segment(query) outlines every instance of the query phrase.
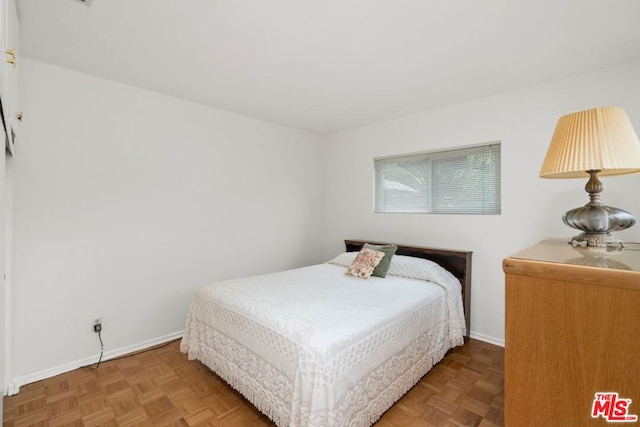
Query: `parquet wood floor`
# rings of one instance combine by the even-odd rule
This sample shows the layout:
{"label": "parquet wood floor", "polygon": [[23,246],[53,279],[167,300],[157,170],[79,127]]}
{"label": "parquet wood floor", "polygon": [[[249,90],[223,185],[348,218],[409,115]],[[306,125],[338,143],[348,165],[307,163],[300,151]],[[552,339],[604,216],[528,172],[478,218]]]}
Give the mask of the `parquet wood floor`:
{"label": "parquet wood floor", "polygon": [[[274,426],[270,421],[223,381],[198,362],[189,360],[179,350],[179,340],[165,346],[117,360],[103,362],[96,371],[83,368],[23,386],[18,395],[4,398],[4,426],[161,426]],[[375,424],[376,427],[439,426],[472,426],[491,427],[504,425],[503,416],[504,348],[471,339],[463,346],[453,350]]]}

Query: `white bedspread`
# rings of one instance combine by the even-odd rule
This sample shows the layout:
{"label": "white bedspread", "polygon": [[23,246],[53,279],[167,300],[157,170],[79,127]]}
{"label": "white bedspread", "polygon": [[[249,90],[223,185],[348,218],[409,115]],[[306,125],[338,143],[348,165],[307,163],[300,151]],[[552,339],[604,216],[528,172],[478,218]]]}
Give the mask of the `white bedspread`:
{"label": "white bedspread", "polygon": [[[345,276],[345,267],[355,255],[347,252],[329,263],[279,273],[211,284],[203,287],[194,298],[187,320],[181,348],[190,358],[202,361],[280,426],[329,426],[370,425],[443,357],[447,350],[463,343],[464,323],[459,281],[434,263],[415,266],[414,258],[403,265],[403,257],[394,256],[387,278],[372,277],[366,280]],[[428,279],[440,282],[436,284],[417,279]]]}

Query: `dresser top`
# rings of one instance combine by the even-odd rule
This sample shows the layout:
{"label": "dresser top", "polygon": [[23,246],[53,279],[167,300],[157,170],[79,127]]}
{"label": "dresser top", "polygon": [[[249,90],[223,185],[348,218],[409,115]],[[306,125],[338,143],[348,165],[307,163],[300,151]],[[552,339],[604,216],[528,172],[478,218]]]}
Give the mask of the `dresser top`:
{"label": "dresser top", "polygon": [[640,272],[640,244],[636,243],[627,244],[624,248],[598,248],[575,246],[567,242],[570,239],[550,238],[542,241],[535,245],[520,251],[510,256],[510,258],[563,264],[576,265],[591,267],[633,271]]}

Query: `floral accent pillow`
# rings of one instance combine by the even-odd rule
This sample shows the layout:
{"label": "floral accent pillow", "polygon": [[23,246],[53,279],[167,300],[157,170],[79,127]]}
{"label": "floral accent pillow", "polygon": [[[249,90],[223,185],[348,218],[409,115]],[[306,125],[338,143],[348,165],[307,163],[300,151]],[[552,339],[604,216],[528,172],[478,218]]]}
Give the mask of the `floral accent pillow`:
{"label": "floral accent pillow", "polygon": [[367,279],[371,276],[376,266],[378,265],[385,255],[386,253],[366,248],[360,251],[346,271],[346,275]]}

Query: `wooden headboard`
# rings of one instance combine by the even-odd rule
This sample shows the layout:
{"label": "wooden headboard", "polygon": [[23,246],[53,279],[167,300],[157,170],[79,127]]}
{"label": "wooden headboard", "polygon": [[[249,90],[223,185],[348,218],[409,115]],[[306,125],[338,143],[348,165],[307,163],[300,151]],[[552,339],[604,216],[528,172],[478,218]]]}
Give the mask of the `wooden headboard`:
{"label": "wooden headboard", "polygon": [[[472,252],[412,246],[395,244],[399,247],[395,254],[416,257],[426,259],[435,262],[453,274],[460,281],[462,288],[462,294],[466,326],[466,338],[469,338],[470,328],[470,316],[471,278]],[[357,240],[345,240],[346,252],[359,251],[365,243],[380,245],[389,244],[380,242]]]}

